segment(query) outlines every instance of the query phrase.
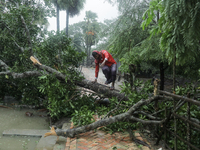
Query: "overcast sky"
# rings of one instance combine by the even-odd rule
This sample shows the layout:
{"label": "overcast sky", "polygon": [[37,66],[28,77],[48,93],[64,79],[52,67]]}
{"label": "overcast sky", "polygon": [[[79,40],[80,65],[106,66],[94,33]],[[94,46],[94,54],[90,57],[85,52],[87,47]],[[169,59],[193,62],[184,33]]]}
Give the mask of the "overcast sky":
{"label": "overcast sky", "polygon": [[[118,15],[118,13],[117,6],[113,6],[104,0],[86,0],[86,2],[83,9],[78,16],[74,16],[73,18],[69,18],[69,23],[70,25],[84,20],[85,14],[85,12],[90,10],[91,11],[95,13],[97,13],[98,18],[98,22],[102,22],[106,19],[113,19],[117,17]],[[60,11],[60,30],[63,30],[66,26],[66,12],[64,11]],[[48,29],[49,31],[54,30],[56,31],[57,27],[56,26],[56,18],[54,17],[55,18],[50,18],[49,21],[50,25]]]}

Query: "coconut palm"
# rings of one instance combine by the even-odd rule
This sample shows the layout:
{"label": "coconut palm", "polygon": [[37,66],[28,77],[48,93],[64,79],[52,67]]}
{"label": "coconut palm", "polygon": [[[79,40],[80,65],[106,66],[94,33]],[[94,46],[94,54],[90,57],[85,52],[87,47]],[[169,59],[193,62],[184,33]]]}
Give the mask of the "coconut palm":
{"label": "coconut palm", "polygon": [[87,60],[89,60],[91,52],[91,46],[95,44],[96,41],[97,43],[98,38],[98,34],[100,31],[100,24],[97,22],[96,17],[97,19],[97,14],[90,11],[86,11],[86,15],[84,19],[83,26],[82,25],[83,30],[84,38],[86,46],[87,58]]}
{"label": "coconut palm", "polygon": [[59,5],[61,10],[66,10],[66,34],[68,37],[68,30],[69,20],[69,16],[73,17],[74,16],[79,14],[81,10],[81,9],[85,8],[84,7],[85,0],[61,0],[60,2],[59,0]]}
{"label": "coconut palm", "polygon": [[53,4],[54,4],[56,8],[56,12],[57,16],[56,15],[57,21],[57,32],[61,31],[60,30],[59,17],[59,10],[60,12],[59,1],[57,0],[51,0]]}

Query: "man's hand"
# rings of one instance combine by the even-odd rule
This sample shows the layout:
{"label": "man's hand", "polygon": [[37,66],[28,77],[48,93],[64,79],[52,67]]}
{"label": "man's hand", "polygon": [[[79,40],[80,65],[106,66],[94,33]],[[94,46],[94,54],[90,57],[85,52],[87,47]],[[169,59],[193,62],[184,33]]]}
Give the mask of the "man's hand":
{"label": "man's hand", "polygon": [[105,64],[107,60],[107,59],[106,57],[100,66],[102,68]]}
{"label": "man's hand", "polygon": [[100,66],[101,69],[105,64],[106,63],[102,63]]}
{"label": "man's hand", "polygon": [[104,60],[100,66],[102,68],[105,64],[106,61]]}

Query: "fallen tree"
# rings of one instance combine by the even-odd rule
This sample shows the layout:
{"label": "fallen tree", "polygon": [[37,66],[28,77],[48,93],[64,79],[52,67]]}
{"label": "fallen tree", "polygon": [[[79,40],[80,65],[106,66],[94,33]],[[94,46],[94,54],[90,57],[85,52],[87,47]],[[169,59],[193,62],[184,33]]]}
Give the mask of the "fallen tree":
{"label": "fallen tree", "polygon": [[[162,124],[166,123],[166,118],[162,119],[155,117],[157,113],[161,112],[159,111],[152,113],[154,114],[149,114],[142,111],[140,111],[140,108],[145,105],[147,106],[151,103],[155,101],[171,100],[174,100],[169,97],[162,96],[160,95],[156,95],[156,96],[148,98],[147,100],[143,99],[131,106],[127,112],[114,116],[110,117],[109,113],[104,119],[100,120],[88,125],[67,130],[59,129],[54,130],[54,128],[52,128],[51,132],[46,134],[46,136],[52,135],[68,137],[73,137],[78,134],[85,132],[104,126],[106,126],[113,123],[123,121],[127,121],[140,122],[143,124],[154,124],[154,125],[158,124],[162,127]],[[39,68],[38,69],[38,70],[23,72],[25,73],[16,73],[9,70],[9,66],[7,66],[1,59],[0,61],[1,67],[7,68],[5,72],[1,72],[0,75],[4,74],[5,75],[10,75],[14,77],[12,78],[21,78],[33,76],[40,76],[43,74],[54,74],[58,80],[64,81],[68,84],[69,81],[65,81],[65,80],[66,76],[58,71],[48,66],[44,65],[43,65],[38,61],[34,62],[35,67]],[[105,86],[97,83],[92,83],[94,82],[84,79],[83,80],[76,83],[79,86],[92,90],[97,93],[102,94],[105,96],[110,97],[117,97],[120,102],[124,100],[128,100],[128,97],[116,90],[112,91],[107,89],[109,88]],[[198,101],[183,97],[163,91],[158,90],[162,94],[168,95],[176,99],[184,99],[184,101],[188,101],[193,102],[198,105],[200,105]],[[142,114],[146,116],[150,120],[144,120],[137,117],[135,117],[139,114]],[[119,109],[118,108],[120,104],[119,102],[115,109]],[[177,110],[179,107],[181,106],[177,106]]]}
{"label": "fallen tree", "polygon": [[[44,135],[46,136],[55,136],[74,137],[79,134],[84,133],[96,129],[100,127],[104,127],[117,122],[130,122],[135,123],[139,122],[144,125],[149,125],[155,127],[161,127],[161,131],[158,136],[156,143],[157,145],[161,139],[162,135],[164,134],[164,130],[169,123],[172,119],[176,111],[186,103],[184,102],[191,102],[199,106],[200,106],[199,101],[167,92],[158,90],[157,92],[153,91],[164,95],[156,95],[147,99],[142,99],[136,103],[131,106],[125,106],[129,108],[126,112],[115,115],[112,115],[112,111],[117,111],[122,104],[122,100],[130,101],[128,97],[123,94],[116,91],[111,91],[107,89],[109,88],[97,83],[95,84],[89,80],[83,79],[82,81],[76,82],[76,85],[92,90],[97,93],[109,97],[117,97],[119,102],[114,109],[107,113],[104,118],[100,120],[87,125],[75,127],[71,129],[61,129],[52,127],[50,131]],[[0,61],[1,66],[7,70],[5,72],[1,72],[0,74],[10,75],[14,78],[21,78],[35,76],[42,76],[42,74],[54,74],[59,81],[66,82],[66,84],[70,84],[71,81],[66,80],[66,75],[48,66],[40,64],[41,63],[34,62],[34,66],[37,67],[37,70],[24,72],[25,73],[17,73],[10,71],[8,66],[1,60]],[[174,109],[169,108],[169,116],[160,118],[156,115],[165,110],[161,110],[155,109],[153,113],[146,112],[141,109],[144,106],[148,106],[154,102],[155,105],[158,101],[162,102],[163,101],[172,101],[174,100],[179,101]],[[144,115],[146,119],[141,119],[138,115]],[[199,126],[194,122],[195,127]],[[170,97],[164,96],[165,95],[171,96]]]}
{"label": "fallen tree", "polygon": [[[46,136],[51,135],[63,136],[68,137],[74,137],[75,135],[95,129],[99,127],[106,126],[115,122],[124,121],[133,121],[140,122],[144,124],[160,124],[164,123],[165,119],[161,120],[156,118],[155,117],[148,114],[146,114],[149,118],[153,118],[149,120],[143,120],[134,116],[138,115],[136,114],[143,113],[139,111],[139,110],[141,106],[150,104],[150,103],[155,101],[157,100],[166,99],[166,97],[162,96],[155,96],[146,100],[143,99],[138,102],[131,107],[130,108],[127,112],[111,117],[106,117],[106,118],[88,125],[81,127],[65,130],[60,129],[56,129],[54,133],[53,129],[52,127],[52,132],[47,134]],[[8,66],[1,60],[0,59],[1,66],[8,69],[4,72],[1,72],[1,74],[14,76],[12,77],[15,78],[21,78],[33,76],[40,76],[45,73],[49,74],[53,74],[57,77],[56,78],[62,81],[65,81],[66,76],[58,71],[48,66],[44,65],[43,65],[37,61],[36,62],[32,60],[34,64],[36,68],[37,66],[38,70],[23,72],[25,73],[16,73],[9,70],[9,66]],[[77,85],[94,91],[100,94],[102,94],[108,97],[117,97],[120,101],[124,100],[128,100],[128,96],[127,98],[124,94],[119,93],[119,91],[115,90],[108,90],[108,88],[103,85],[96,83],[95,84],[91,81],[84,79],[83,80],[76,83]],[[116,108],[120,105],[120,102],[119,104]],[[71,81],[67,81],[65,82],[69,82]]]}
{"label": "fallen tree", "polygon": [[[123,121],[131,122],[129,121],[136,122],[140,122],[143,124],[160,124],[160,125],[164,123],[166,119],[161,120],[153,116],[148,114],[141,111],[136,111],[139,110],[141,106],[150,104],[152,102],[164,99],[169,99],[163,96],[161,96],[157,95],[153,97],[146,100],[143,99],[138,102],[131,107],[127,112],[111,117],[109,117],[109,112],[108,114],[104,119],[100,120],[88,125],[71,129],[64,130],[62,129],[56,129],[55,131],[54,127],[52,127],[51,132],[45,134],[45,137],[51,135],[69,137],[74,137],[75,135],[99,128],[99,127],[106,126],[113,123]],[[97,83],[94,83],[88,80],[84,79],[83,80],[76,83],[77,85],[94,91],[100,94],[103,94],[108,97],[116,97],[121,100],[120,101],[124,100],[128,100],[128,96],[127,98],[124,94],[118,93],[120,92],[115,90],[113,91],[107,89],[109,88]],[[58,71],[54,69],[47,66],[43,65],[38,61],[35,59],[31,59],[37,68],[41,70],[44,70],[49,73],[54,74],[60,80],[66,81],[65,80],[66,76]],[[134,116],[138,115],[136,114],[140,114],[142,113],[152,119],[148,120],[143,120]],[[119,103],[116,107],[117,110],[120,103]],[[40,75],[39,71],[37,75]]]}
{"label": "fallen tree", "polygon": [[[41,75],[46,73],[53,74],[60,80],[65,82],[66,75],[63,74],[58,71],[57,70],[45,65],[43,65],[37,61],[37,63],[35,58],[35,61],[32,60],[35,65],[39,70],[35,71],[37,70],[31,71],[27,71],[23,73],[17,73],[13,72],[8,69],[4,72],[0,72],[0,75],[10,75],[14,77],[12,78],[23,78],[33,76],[41,76]],[[123,94],[119,93],[119,91],[117,90],[108,90],[110,89],[106,86],[98,83],[93,83],[92,81],[85,79],[81,80],[83,81],[74,81],[78,86],[86,88],[91,90],[97,93],[103,94],[104,96],[109,97],[118,97],[116,98],[120,99],[124,98],[122,99],[127,100],[129,99]],[[0,59],[1,66],[5,68],[10,68],[1,60]],[[70,81],[66,81],[69,83],[70,83]],[[31,58],[33,58],[32,56]],[[45,69],[45,73],[44,71]]]}

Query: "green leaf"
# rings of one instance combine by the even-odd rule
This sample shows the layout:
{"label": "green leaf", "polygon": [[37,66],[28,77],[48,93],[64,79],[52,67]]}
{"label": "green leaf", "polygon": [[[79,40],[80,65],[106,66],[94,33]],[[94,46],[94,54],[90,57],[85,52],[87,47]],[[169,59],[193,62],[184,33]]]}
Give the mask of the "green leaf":
{"label": "green leaf", "polygon": [[73,104],[70,102],[69,101],[70,106],[74,109],[75,108]]}

